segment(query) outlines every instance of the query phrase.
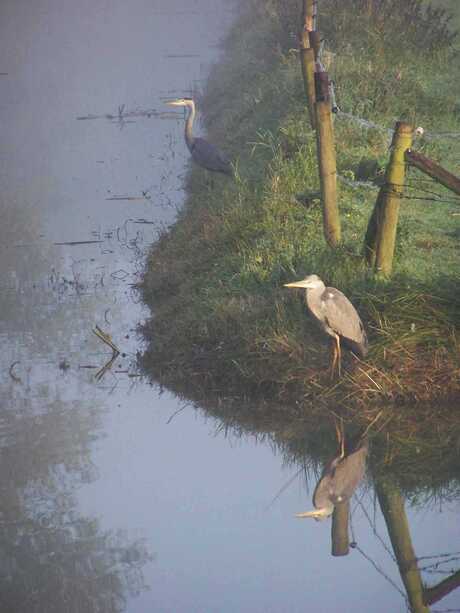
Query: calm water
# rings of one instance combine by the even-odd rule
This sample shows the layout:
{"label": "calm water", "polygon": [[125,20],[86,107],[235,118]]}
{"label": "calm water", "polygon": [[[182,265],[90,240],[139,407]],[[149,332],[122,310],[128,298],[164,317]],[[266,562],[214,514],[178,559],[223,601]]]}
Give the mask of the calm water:
{"label": "calm water", "polygon": [[[0,602],[2,612],[168,611],[185,612],[405,611],[404,591],[382,516],[374,504],[373,489],[363,487],[352,507],[353,537],[360,547],[341,559],[330,557],[330,522],[296,521],[293,513],[310,508],[314,475],[310,475],[310,493],[301,474],[272,504],[277,493],[297,471],[267,444],[220,433],[218,422],[143,382],[136,368],[135,355],[142,348],[135,327],[146,315],[134,289],[149,245],[173,219],[183,199],[182,180],[188,157],[182,138],[182,115],[172,115],[162,101],[200,89],[212,62],[218,60],[218,44],[233,21],[231,5],[221,0],[119,1],[2,0],[0,11],[0,172],[1,185],[0,265],[1,405]],[[408,508],[410,531],[417,556],[459,552],[458,501],[449,505]],[[107,368],[113,350],[94,333],[96,326],[111,337],[121,353]],[[460,608],[460,593],[453,592],[433,609]],[[431,585],[447,575],[423,574]],[[456,558],[441,569],[458,570]]]}

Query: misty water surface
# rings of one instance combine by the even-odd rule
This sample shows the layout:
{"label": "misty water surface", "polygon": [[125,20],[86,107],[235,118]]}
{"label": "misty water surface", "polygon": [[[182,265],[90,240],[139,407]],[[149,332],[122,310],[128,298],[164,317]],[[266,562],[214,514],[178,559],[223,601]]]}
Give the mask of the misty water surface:
{"label": "misty water surface", "polygon": [[[361,547],[342,559],[330,557],[330,525],[295,521],[294,513],[310,507],[315,475],[310,475],[309,493],[303,473],[272,503],[277,493],[299,469],[268,443],[219,431],[219,422],[140,378],[135,358],[142,345],[136,330],[146,313],[135,290],[149,245],[173,221],[183,199],[182,184],[189,156],[183,141],[182,113],[171,114],[163,100],[200,91],[212,62],[219,59],[219,44],[235,17],[232,4],[220,0],[118,1],[5,0],[0,6],[0,205],[1,397],[0,610],[9,613],[95,611],[161,612],[403,611],[406,597],[381,515],[374,507],[373,489],[365,486],[353,506],[353,536]],[[409,509],[411,535],[418,555],[432,555],[459,550],[458,504]],[[120,352],[114,361],[111,347],[93,332],[98,329],[109,336]],[[459,606],[460,597],[454,593],[441,603],[444,608]]]}

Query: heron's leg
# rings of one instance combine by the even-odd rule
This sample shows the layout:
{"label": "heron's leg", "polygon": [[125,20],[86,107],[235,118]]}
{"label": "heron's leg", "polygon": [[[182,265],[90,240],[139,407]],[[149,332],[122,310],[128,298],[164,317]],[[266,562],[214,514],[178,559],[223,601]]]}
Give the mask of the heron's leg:
{"label": "heron's leg", "polygon": [[340,337],[336,335],[335,340],[337,344],[338,365],[338,373],[340,379],[341,373],[341,352]]}
{"label": "heron's leg", "polygon": [[332,352],[331,365],[330,369],[331,371],[331,379],[335,378],[334,377],[335,369],[337,361],[337,346],[335,337],[333,338],[332,339]]}
{"label": "heron's leg", "polygon": [[343,428],[343,420],[341,417],[340,420],[336,419],[335,420],[335,426],[337,439],[339,448],[340,448],[340,459],[343,459],[345,455],[345,440]]}
{"label": "heron's leg", "polygon": [[338,335],[334,335],[333,339],[333,348],[332,346],[333,353],[332,357],[331,376],[333,380],[336,366],[338,367],[338,372],[339,378],[341,373],[341,359],[340,338]]}

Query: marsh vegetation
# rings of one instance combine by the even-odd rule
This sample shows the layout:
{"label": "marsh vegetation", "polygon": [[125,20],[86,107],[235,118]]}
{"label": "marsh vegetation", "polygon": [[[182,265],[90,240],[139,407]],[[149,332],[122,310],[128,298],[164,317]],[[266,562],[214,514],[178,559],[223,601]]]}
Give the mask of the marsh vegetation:
{"label": "marsh vegetation", "polygon": [[[210,138],[234,157],[236,181],[217,178],[211,184],[199,168],[192,169],[187,179],[188,199],[176,222],[153,246],[142,286],[143,297],[155,315],[142,329],[150,345],[140,361],[154,379],[204,406],[229,426],[269,434],[295,454],[296,445],[320,459],[328,453],[317,444],[333,446],[333,435],[318,436],[321,430],[330,432],[331,411],[340,415],[353,430],[363,429],[380,415],[372,437],[375,466],[391,467],[407,491],[447,492],[458,474],[460,423],[456,409],[460,399],[459,200],[444,188],[411,170],[401,208],[392,278],[375,277],[363,258],[362,246],[381,173],[388,157],[389,134],[397,118],[425,128],[416,148],[455,173],[458,168],[459,140],[451,136],[460,132],[458,41],[454,35],[455,23],[432,2],[430,10],[397,11],[391,11],[392,2],[358,3],[326,1],[321,4],[320,24],[326,36],[326,53],[341,112],[334,122],[343,242],[335,249],[327,248],[321,231],[321,207],[304,196],[319,189],[314,137],[309,125],[296,46],[299,6],[294,0],[252,1],[245,5],[224,46],[224,58],[212,73],[200,102]],[[319,274],[327,284],[343,291],[355,305],[367,329],[371,348],[366,360],[345,359],[341,378],[331,383],[327,368],[329,347],[307,316],[302,298],[283,289],[283,284],[311,273]]]}

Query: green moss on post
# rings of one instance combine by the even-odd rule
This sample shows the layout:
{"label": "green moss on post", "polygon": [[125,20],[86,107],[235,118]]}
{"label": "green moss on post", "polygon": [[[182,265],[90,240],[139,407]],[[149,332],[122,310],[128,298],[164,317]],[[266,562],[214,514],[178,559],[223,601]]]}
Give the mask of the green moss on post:
{"label": "green moss on post", "polygon": [[405,151],[410,148],[412,143],[413,126],[402,122],[397,122],[393,138],[391,155],[385,178],[385,182],[380,191],[377,201],[379,205],[376,209],[377,225],[377,232],[375,262],[376,271],[386,276],[391,274],[399,213],[400,201],[403,193],[405,176]]}

